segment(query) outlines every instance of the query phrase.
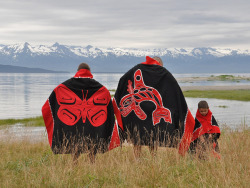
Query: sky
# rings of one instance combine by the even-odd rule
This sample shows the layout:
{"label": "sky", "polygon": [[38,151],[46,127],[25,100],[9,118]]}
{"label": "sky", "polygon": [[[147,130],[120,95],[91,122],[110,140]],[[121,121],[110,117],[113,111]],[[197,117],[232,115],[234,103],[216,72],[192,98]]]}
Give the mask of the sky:
{"label": "sky", "polygon": [[0,44],[14,44],[27,42],[33,45],[43,44],[44,45],[51,45],[57,42],[61,44],[68,45],[86,46],[89,45],[104,47],[139,48],[182,48],[205,47],[233,48],[242,49],[250,49],[250,0],[119,0],[13,0],[0,0]]}

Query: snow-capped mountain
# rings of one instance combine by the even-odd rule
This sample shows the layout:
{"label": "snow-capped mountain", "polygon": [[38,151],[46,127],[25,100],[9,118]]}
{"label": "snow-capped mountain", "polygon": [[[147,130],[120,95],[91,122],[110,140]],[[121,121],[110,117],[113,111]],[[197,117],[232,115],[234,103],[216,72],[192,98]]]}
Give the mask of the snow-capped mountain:
{"label": "snow-capped mountain", "polygon": [[229,49],[215,48],[190,48],[186,49],[182,48],[141,49],[131,48],[109,48],[95,47],[90,45],[84,46],[73,46],[63,45],[56,43],[50,46],[46,45],[40,45],[34,46],[26,42],[25,44],[5,45],[0,45],[0,64],[7,65],[23,66],[33,68],[43,68],[51,70],[68,71],[74,72],[76,69],[79,63],[84,62],[89,63],[93,72],[124,72],[126,71],[136,64],[145,61],[145,56],[158,56],[163,59],[164,65],[167,69],[175,73],[194,72],[248,72],[250,67],[250,50]]}

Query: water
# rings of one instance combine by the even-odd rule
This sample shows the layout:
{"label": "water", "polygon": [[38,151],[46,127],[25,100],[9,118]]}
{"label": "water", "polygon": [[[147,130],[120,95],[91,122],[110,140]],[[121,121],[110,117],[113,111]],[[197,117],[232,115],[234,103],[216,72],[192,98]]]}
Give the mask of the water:
{"label": "water", "polygon": [[219,125],[226,125],[232,128],[233,129],[238,128],[245,123],[249,126],[250,124],[250,111],[249,113],[250,106],[250,102],[239,101],[231,100],[208,99],[206,99],[208,98],[186,98],[186,101],[191,112],[194,116],[196,115],[198,102],[202,100],[206,100],[208,102],[210,109],[212,112]]}
{"label": "water", "polygon": [[[0,73],[0,119],[5,119],[12,118],[17,119],[30,117],[41,116],[41,108],[54,88],[61,83],[74,75],[73,73],[61,74],[39,74],[5,73]],[[250,118],[250,114],[248,110],[250,109],[250,102],[231,101],[227,100],[210,99],[206,99],[210,105],[210,107],[219,123],[230,125],[228,126],[237,126],[245,119],[249,126]],[[111,90],[115,90],[122,73],[94,73],[94,78]],[[214,86],[219,85],[249,85],[250,81],[235,82],[229,81],[197,81],[188,83],[184,82],[179,84],[182,86],[192,85],[210,85]],[[187,98],[188,105],[193,115],[195,115],[198,101],[202,99]],[[175,78],[188,77],[208,77],[212,74],[174,74]],[[235,76],[246,76],[250,77],[250,73],[246,74],[231,74]],[[226,108],[220,107],[222,106],[226,106]],[[221,74],[214,74],[215,76]],[[111,94],[115,92],[112,91]]]}
{"label": "water", "polygon": [[[27,74],[15,73],[17,74],[0,73],[0,119],[4,119],[13,118],[18,119],[22,118],[40,116],[41,114],[41,108],[54,88],[59,84],[66,80],[75,74]],[[100,81],[104,85],[109,89],[116,89],[119,79],[122,74],[105,74],[101,73],[99,74],[94,74],[96,80]]]}
{"label": "water", "polygon": [[47,141],[47,135],[45,127],[25,127],[21,124],[17,124],[10,126],[7,128],[0,128],[0,141],[4,141],[10,143],[8,142],[15,141],[21,141],[19,140],[27,141],[33,143],[44,141],[48,142]]}

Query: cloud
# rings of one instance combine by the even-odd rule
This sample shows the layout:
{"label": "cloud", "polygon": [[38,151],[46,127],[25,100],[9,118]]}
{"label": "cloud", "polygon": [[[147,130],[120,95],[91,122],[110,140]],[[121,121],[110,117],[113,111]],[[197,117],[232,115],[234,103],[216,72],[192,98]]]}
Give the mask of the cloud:
{"label": "cloud", "polygon": [[74,0],[70,1],[62,0],[45,1],[33,0],[7,0],[9,1],[0,0],[0,12],[2,16],[0,18],[0,34],[1,38],[0,43],[11,43],[26,42],[44,44],[51,44],[55,42],[71,45],[79,45],[88,44],[102,46],[133,47],[145,48],[172,47],[198,47],[200,46],[250,48],[249,44],[250,38],[249,34],[250,24],[250,20],[247,7],[250,3],[248,0],[224,0],[218,1],[212,0],[208,1],[200,0],[180,0],[176,1],[170,0],[128,0],[124,1],[110,0]]}

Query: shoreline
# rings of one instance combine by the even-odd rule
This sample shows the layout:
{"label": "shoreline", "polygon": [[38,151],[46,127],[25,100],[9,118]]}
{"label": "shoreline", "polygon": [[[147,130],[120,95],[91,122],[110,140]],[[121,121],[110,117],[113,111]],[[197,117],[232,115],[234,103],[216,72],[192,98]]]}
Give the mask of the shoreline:
{"label": "shoreline", "polygon": [[231,86],[181,86],[182,91],[198,90],[218,90],[216,91],[221,90],[250,90],[250,85],[233,85]]}
{"label": "shoreline", "polygon": [[206,77],[208,76],[204,77],[180,77],[178,78],[177,76],[176,80],[179,82],[186,82],[203,81],[238,81],[245,80],[250,81],[250,77],[241,76],[243,77],[238,76],[234,76],[229,74],[225,74],[225,75],[214,76]]}

